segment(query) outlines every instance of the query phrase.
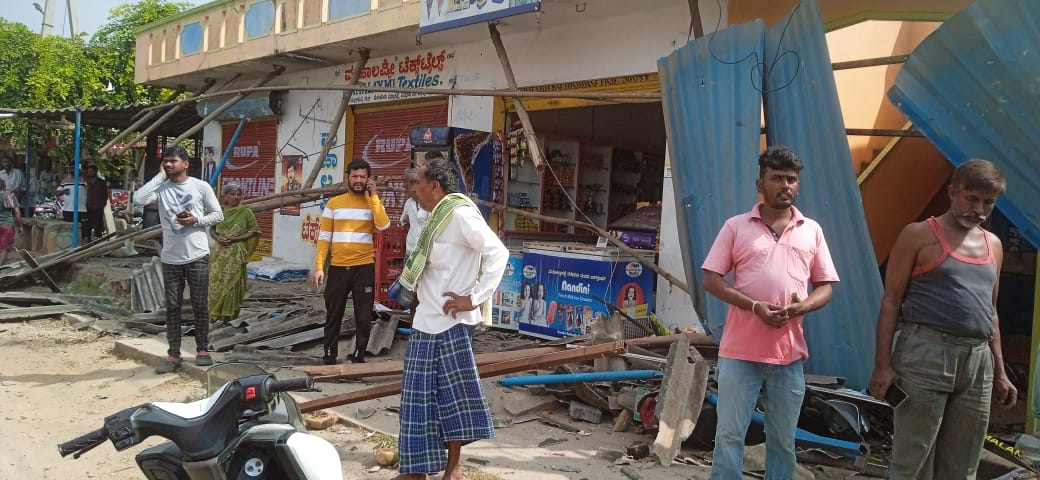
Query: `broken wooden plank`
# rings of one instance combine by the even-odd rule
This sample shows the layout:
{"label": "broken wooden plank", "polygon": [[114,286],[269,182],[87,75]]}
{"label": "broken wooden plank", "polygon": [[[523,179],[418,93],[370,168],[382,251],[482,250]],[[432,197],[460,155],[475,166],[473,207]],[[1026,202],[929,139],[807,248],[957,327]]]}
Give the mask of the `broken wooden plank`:
{"label": "broken wooden plank", "polygon": [[[400,375],[403,371],[403,360],[392,361],[324,366],[315,366],[297,367],[296,369],[323,381],[330,381],[346,379],[357,379],[378,376]],[[540,347],[523,350],[475,354],[474,358],[478,366],[558,352],[563,351],[559,347]]]}
{"label": "broken wooden plank", "polygon": [[52,305],[67,304],[69,303],[59,296],[54,294],[35,292],[9,291],[0,293],[0,301],[6,303],[19,305],[32,304],[41,304]]}
{"label": "broken wooden plank", "polygon": [[19,254],[27,264],[33,268],[39,268],[40,276],[54,293],[62,293],[61,289],[45,269],[40,267],[36,260],[28,250],[22,249],[18,249]]}
{"label": "broken wooden plank", "polygon": [[646,348],[662,347],[669,346],[683,335],[688,336],[690,345],[718,347],[718,345],[713,338],[705,334],[696,332],[690,332],[686,333],[676,334],[665,336],[653,336],[631,339],[626,340],[628,344]]}
{"label": "broken wooden plank", "polygon": [[89,310],[79,305],[52,305],[50,306],[27,307],[21,308],[0,310],[0,322],[5,322],[22,321],[55,316],[71,312],[86,312]]}
{"label": "broken wooden plank", "polygon": [[[532,357],[528,357],[479,366],[478,371],[481,378],[489,378],[533,369],[589,360],[606,355],[616,355],[627,352],[627,348],[623,342],[613,342],[583,347]],[[301,412],[307,412],[398,394],[401,390],[401,381],[382,384],[368,389],[344,394],[331,396],[304,402],[299,405]]]}

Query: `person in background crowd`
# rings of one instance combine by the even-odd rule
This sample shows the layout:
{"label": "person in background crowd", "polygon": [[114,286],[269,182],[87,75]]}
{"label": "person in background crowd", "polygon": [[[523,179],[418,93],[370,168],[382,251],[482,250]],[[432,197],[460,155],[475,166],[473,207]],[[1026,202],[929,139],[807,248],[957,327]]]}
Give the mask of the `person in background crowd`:
{"label": "person in background crowd", "polygon": [[869,390],[877,399],[884,399],[888,390],[898,385],[908,396],[894,411],[894,432],[889,479],[974,479],[985,440],[992,398],[1005,409],[1016,405],[1017,391],[1004,370],[997,304],[1003,249],[999,237],[981,227],[1007,186],[1003,174],[988,160],[972,159],[956,168],[947,189],[951,204],[945,214],[905,226],[891,249],[885,277],[885,289],[877,322],[876,359]]}
{"label": "person in background crowd", "polygon": [[81,177],[78,184],[77,184],[74,176],[70,173],[64,177],[61,183],[56,190],[56,194],[61,196],[63,212],[63,219],[68,222],[74,221],[74,212],[79,211],[79,222],[85,222],[87,211],[87,186],[85,182],[85,178]]}
{"label": "person in background crowd", "polygon": [[24,230],[20,210],[20,206],[16,197],[13,192],[8,192],[5,180],[0,179],[0,265],[6,264],[8,254],[14,247],[15,235],[24,235]]}
{"label": "person in background crowd", "polygon": [[225,323],[238,317],[247,289],[246,266],[258,243],[261,232],[254,213],[248,206],[241,205],[242,195],[241,187],[236,183],[226,183],[222,189],[221,199],[224,205],[222,221],[210,229],[210,233],[217,243],[212,256],[209,284],[209,312],[211,321]]}
{"label": "person in background crowd", "polygon": [[[712,480],[739,480],[743,478],[744,446],[746,432],[760,396],[765,416],[766,453],[765,458],[766,478],[795,479],[795,432],[805,392],[803,363],[809,356],[803,332],[804,315],[825,306],[832,297],[832,284],[839,280],[821,228],[816,222],[803,216],[795,206],[803,162],[787,147],[771,147],[758,156],[759,175],[755,185],[763,200],[749,211],[728,219],[718,234],[702,266],[704,289],[730,305],[721,339],[717,370],[718,392],[717,423],[711,473]],[[733,271],[732,284],[724,276]]]}
{"label": "person in background crowd", "polygon": [[418,295],[418,305],[404,359],[401,401],[399,479],[425,479],[430,474],[443,471],[443,479],[462,480],[461,449],[464,444],[494,436],[490,412],[481,387],[472,348],[472,331],[479,324],[490,325],[490,303],[504,273],[509,253],[496,234],[490,229],[474,203],[458,191],[458,181],[451,165],[444,159],[435,159],[420,167],[414,193],[420,207],[431,213],[400,278],[400,285]]}
{"label": "person in background crowd", "polygon": [[[390,220],[377,193],[375,182],[370,178],[371,168],[365,160],[354,160],[347,166],[349,191],[331,199],[323,210],[316,250],[314,269],[309,280],[315,289],[328,280],[324,295],[327,315],[324,333],[323,364],[330,365],[338,363],[338,344],[348,293],[353,298],[355,349],[349,358],[352,363],[363,363],[370,333],[375,295],[374,231],[389,228]],[[324,275],[326,258],[330,260],[328,276]]]}
{"label": "person in background crowd", "polygon": [[166,318],[166,334],[169,345],[168,356],[155,370],[160,374],[171,373],[179,367],[181,362],[181,310],[185,285],[189,286],[194,318],[196,349],[196,366],[208,366],[214,363],[208,351],[209,326],[208,299],[209,271],[210,267],[208,227],[219,224],[223,219],[223,213],[210,184],[188,175],[189,154],[183,147],[174,146],[164,149],[162,167],[158,174],[133,194],[133,202],[143,205],[157,203],[163,232],[161,256],[165,294]]}
{"label": "person in background crowd", "polygon": [[98,176],[98,167],[91,165],[86,168],[85,176],[85,180],[87,184],[86,203],[86,211],[85,237],[88,242],[102,237],[105,231],[104,211],[110,200],[108,186],[106,180]]}
{"label": "person in background crowd", "polygon": [[3,180],[7,186],[7,191],[12,194],[21,202],[23,198],[25,177],[23,171],[15,167],[12,158],[6,154],[0,154],[0,180]]}

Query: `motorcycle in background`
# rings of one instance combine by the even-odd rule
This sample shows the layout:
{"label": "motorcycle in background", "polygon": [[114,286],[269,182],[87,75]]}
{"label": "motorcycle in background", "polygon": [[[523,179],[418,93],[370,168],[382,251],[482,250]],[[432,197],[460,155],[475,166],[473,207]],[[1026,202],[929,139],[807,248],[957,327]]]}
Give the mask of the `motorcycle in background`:
{"label": "motorcycle in background", "polygon": [[53,195],[48,195],[43,198],[43,200],[33,207],[33,217],[45,219],[50,219],[61,218],[63,209],[62,203],[60,199]]}
{"label": "motorcycle in background", "polygon": [[280,381],[256,365],[243,362],[233,362],[214,366],[207,371],[211,396],[191,403],[152,402],[129,408],[106,417],[102,428],[59,445],[59,452],[63,457],[72,454],[74,459],[109,440],[118,452],[138,444],[154,434],[170,440],[145,450],[134,458],[148,480],[220,480],[231,479],[342,480],[342,466],[336,448],[323,438],[306,433],[296,401],[285,392],[313,390],[313,380],[308,377]]}

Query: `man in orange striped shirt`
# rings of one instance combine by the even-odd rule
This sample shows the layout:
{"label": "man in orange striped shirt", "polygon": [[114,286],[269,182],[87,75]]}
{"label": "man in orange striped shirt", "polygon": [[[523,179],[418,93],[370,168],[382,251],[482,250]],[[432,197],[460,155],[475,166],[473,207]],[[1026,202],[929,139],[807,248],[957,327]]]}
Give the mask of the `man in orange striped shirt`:
{"label": "man in orange striped shirt", "polygon": [[[315,265],[310,281],[314,288],[327,281],[324,296],[327,315],[324,331],[323,361],[327,366],[338,362],[338,342],[348,294],[352,295],[355,327],[351,337],[356,334],[355,351],[348,357],[352,363],[363,363],[371,329],[374,295],[375,274],[373,237],[376,230],[386,229],[390,222],[376,190],[369,164],[363,160],[354,160],[347,166],[349,191],[330,200],[323,211],[317,243]],[[325,270],[326,258],[329,262],[327,276]]]}

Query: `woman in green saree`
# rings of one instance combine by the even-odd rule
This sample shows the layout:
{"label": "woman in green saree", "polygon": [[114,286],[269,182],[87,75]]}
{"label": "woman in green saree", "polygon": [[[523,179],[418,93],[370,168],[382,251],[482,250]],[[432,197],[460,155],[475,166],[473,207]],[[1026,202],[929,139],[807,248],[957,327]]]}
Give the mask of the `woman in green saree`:
{"label": "woman in green saree", "polygon": [[241,205],[242,193],[240,186],[235,183],[228,183],[222,189],[221,199],[224,205],[224,220],[210,229],[210,235],[218,242],[211,256],[209,290],[209,314],[212,323],[225,323],[238,317],[246,292],[246,265],[257,245],[261,234],[259,226],[253,212],[247,207]]}

